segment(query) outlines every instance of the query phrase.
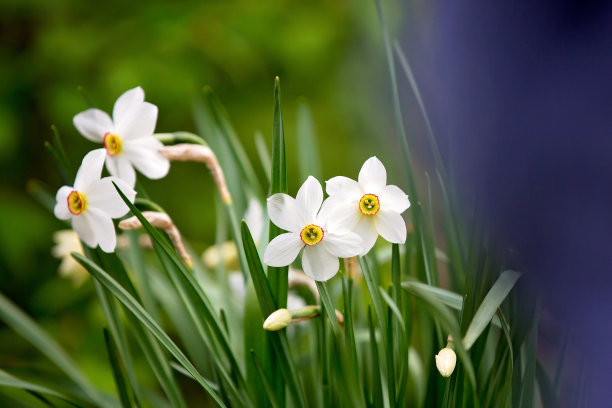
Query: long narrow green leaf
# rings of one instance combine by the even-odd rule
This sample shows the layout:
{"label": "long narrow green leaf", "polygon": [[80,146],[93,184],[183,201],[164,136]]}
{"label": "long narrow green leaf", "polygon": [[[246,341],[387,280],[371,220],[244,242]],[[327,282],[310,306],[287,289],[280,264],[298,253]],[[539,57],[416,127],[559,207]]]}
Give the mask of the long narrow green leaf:
{"label": "long narrow green leaf", "polygon": [[253,350],[251,350],[250,355],[257,372],[259,374],[259,378],[264,387],[265,394],[268,398],[269,403],[271,407],[279,407],[278,403],[275,398],[274,391],[271,386],[266,376],[262,366],[259,360]]}
{"label": "long narrow green leaf", "polygon": [[467,330],[463,339],[463,344],[468,351],[477,339],[485,329],[491,321],[495,313],[517,281],[520,277],[520,273],[513,271],[504,271],[490,290],[478,308]]}
{"label": "long narrow green leaf", "polygon": [[[74,401],[66,395],[49,388],[30,382],[22,380],[0,369],[0,387],[9,387],[19,389],[30,392],[44,394],[58,398],[76,407],[80,407],[80,404]],[[106,406],[113,406],[109,405]]]}
{"label": "long narrow green leaf", "polygon": [[531,330],[528,342],[526,342],[525,367],[521,383],[521,388],[519,404],[521,408],[529,408],[533,406],[534,402],[535,379],[536,373],[537,351],[538,329],[540,314],[540,304],[538,301],[534,312]]}
{"label": "long narrow green leaf", "polygon": [[271,175],[272,163],[269,150],[263,135],[261,132],[256,132],[254,137],[256,149],[262,166],[267,179],[268,183],[271,183]]}
{"label": "long narrow green leaf", "polygon": [[391,296],[381,287],[379,287],[379,291],[381,296],[383,300],[387,305],[400,324],[403,331],[405,329],[404,320],[400,311],[397,305]]}
{"label": "long narrow green leaf", "polygon": [[325,310],[325,313],[329,319],[333,330],[336,336],[340,335],[341,331],[336,317],[334,304],[332,300],[326,285],[324,282],[317,282],[316,283],[318,291],[319,292],[321,301]]}
{"label": "long narrow green leaf", "polygon": [[112,293],[126,308],[132,314],[138,319],[179,362],[190,374],[211,396],[219,406],[226,406],[214,389],[216,387],[203,377],[188,359],[170,338],[135,299],[122,287],[104,271],[88,259],[77,253],[72,252],[72,256]]}
{"label": "long narrow green leaf", "polygon": [[373,404],[376,406],[383,406],[383,401],[384,401],[382,389],[382,376],[380,366],[381,368],[378,349],[378,343],[376,339],[376,334],[373,322],[371,308],[368,308],[368,325],[370,337],[370,350],[372,362],[371,366],[373,371],[371,373],[373,396]]}
{"label": "long narrow green leaf", "polygon": [[[112,295],[98,282],[94,280],[94,285],[102,310],[107,321],[109,330],[116,344],[119,355],[125,364],[127,382],[133,391],[136,400],[141,401],[141,395],[126,334],[118,308]],[[138,299],[140,299],[123,265],[116,254],[108,254],[101,251],[92,249],[82,244],[83,251],[86,256],[106,269],[112,271],[112,277],[122,284],[122,286]],[[177,385],[160,370],[153,370],[158,374],[157,378],[170,399],[179,407],[184,407],[185,405]],[[165,360],[153,361],[148,359],[150,364],[160,367],[164,366]],[[145,342],[148,340],[141,337],[139,328],[134,328],[139,341]]]}
{"label": "long narrow green leaf", "polygon": [[[410,293],[417,296],[421,300],[428,306],[431,313],[440,324],[441,327],[455,339],[461,338],[460,331],[460,327],[456,317],[451,313],[445,305],[427,291],[418,286],[410,285],[405,282],[401,285]],[[460,341],[455,341],[455,350],[464,367],[474,391],[476,390],[476,379],[473,365],[470,359],[466,349]]]}
{"label": "long narrow green leaf", "polygon": [[[269,192],[269,196],[278,193],[288,193],[284,130],[281,106],[280,79],[276,76],[274,90],[274,115],[273,128],[272,151],[272,164],[271,183]],[[268,277],[271,290],[278,307],[286,307],[288,288],[288,267],[268,267]],[[281,233],[281,229],[271,221],[269,231],[269,239],[270,241]]]}
{"label": "long narrow green leaf", "polygon": [[394,49],[405,75],[408,80],[416,99],[427,128],[428,139],[430,144],[430,148],[433,155],[436,167],[443,175],[445,174],[444,165],[436,142],[434,136],[434,134],[429,117],[421,96],[418,85],[407,59],[397,41],[394,41]]}
{"label": "long narrow green leaf", "polygon": [[221,327],[220,323],[208,298],[200,286],[170,243],[167,237],[163,235],[154,227],[149,222],[135,206],[130,202],[122,191],[115,184],[115,187],[121,197],[132,213],[136,216],[150,236],[180,273],[178,274],[180,278],[184,280],[184,287],[190,296],[191,301],[197,305],[199,311],[203,312],[204,317],[211,328],[224,353],[230,362],[240,384],[244,384],[244,380],[240,368],[231,348],[225,330]]}
{"label": "long narrow green leaf", "polygon": [[[255,245],[246,222],[242,221],[242,239],[249,267],[250,273],[263,316],[268,316],[278,308],[276,304],[266,277]],[[298,407],[302,407],[306,405],[304,395],[288,344],[285,331],[281,331],[269,333],[269,338],[274,348],[275,354],[279,359],[280,366],[294,401]]]}
{"label": "long narrow green leaf", "polygon": [[378,286],[374,278],[373,273],[366,258],[362,256],[363,257],[359,257],[360,264],[363,276],[366,282],[367,287],[371,297],[377,319],[381,327],[381,331],[384,332],[382,336],[386,336],[386,314],[384,310],[383,302],[380,294],[378,290]]}
{"label": "long narrow green leaf", "polygon": [[27,340],[67,375],[86,394],[90,401],[101,406],[106,407],[110,406],[94,388],[81,372],[66,352],[45,332],[28,316],[0,292],[0,318],[9,326]]}
{"label": "long narrow green leaf", "polygon": [[132,405],[132,400],[130,396],[131,394],[128,388],[116,348],[108,330],[104,329],[103,331],[105,343],[115,382],[121,403],[124,408],[139,407],[140,405],[138,401],[134,401],[134,405]]}

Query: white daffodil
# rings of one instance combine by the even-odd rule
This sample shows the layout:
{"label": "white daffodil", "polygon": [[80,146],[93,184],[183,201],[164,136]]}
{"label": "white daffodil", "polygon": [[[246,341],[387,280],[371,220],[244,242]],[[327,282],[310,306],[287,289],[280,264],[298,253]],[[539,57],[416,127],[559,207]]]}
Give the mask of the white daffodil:
{"label": "white daffodil", "polygon": [[94,142],[103,143],[106,154],[106,166],[110,174],[123,180],[132,188],[135,184],[136,176],[134,167],[147,177],[153,179],[163,178],[169,172],[169,160],[158,152],[164,145],[153,136],[157,118],[158,110],[156,106],[144,101],[144,92],[140,86],[127,91],[118,98],[114,105],[112,118],[106,113],[98,109],[92,108],[78,114],[74,117],[73,122],[78,131],[85,137]]}
{"label": "white daffodil", "polygon": [[338,257],[345,258],[355,256],[361,253],[363,249],[362,239],[356,234],[351,232],[338,233],[332,228],[328,228],[326,205],[321,208],[323,200],[323,193],[320,183],[310,175],[299,190],[295,199],[285,194],[279,193],[269,197],[267,201],[268,215],[272,222],[279,227],[290,232],[279,235],[268,244],[264,254],[264,261],[267,265],[278,267],[291,264],[303,248],[302,264],[305,274],[318,281],[326,281],[335,275],[340,267]]}
{"label": "white daffodil", "polygon": [[99,149],[90,152],[85,156],[77,173],[73,187],[64,186],[59,189],[56,195],[56,204],[54,210],[56,217],[63,220],[71,220],[73,229],[88,246],[95,248],[98,244],[103,251],[108,252],[114,251],[116,244],[116,236],[112,218],[119,218],[127,213],[128,208],[119,195],[112,183],[114,181],[130,201],[134,201],[136,193],[125,181],[111,177],[100,178],[105,157],[105,150]]}
{"label": "white daffodil", "polygon": [[387,176],[385,167],[377,157],[371,157],[363,164],[358,177],[358,182],[346,177],[338,176],[326,181],[326,190],[328,194],[330,226],[339,231],[352,231],[358,234],[363,240],[364,248],[362,255],[368,252],[374,245],[379,234],[388,241],[394,243],[405,243],[407,231],[405,222],[401,215],[410,205],[408,197],[401,189],[394,185],[387,185]]}

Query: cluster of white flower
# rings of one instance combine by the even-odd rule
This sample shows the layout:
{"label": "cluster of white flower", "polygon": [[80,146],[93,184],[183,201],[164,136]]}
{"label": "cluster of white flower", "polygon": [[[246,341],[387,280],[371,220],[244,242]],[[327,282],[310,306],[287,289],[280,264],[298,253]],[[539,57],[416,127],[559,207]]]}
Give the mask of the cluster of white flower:
{"label": "cluster of white flower", "polygon": [[[103,143],[104,148],[93,150],[85,156],[77,173],[73,186],[64,186],[59,189],[56,195],[55,215],[62,220],[71,220],[72,226],[83,242],[92,248],[98,246],[105,252],[113,252],[116,245],[116,234],[112,219],[122,217],[129,211],[111,182],[115,182],[130,201],[134,201],[136,193],[133,188],[136,180],[134,167],[149,178],[156,179],[164,177],[169,172],[169,160],[158,152],[163,145],[153,135],[157,119],[157,107],[144,101],[144,91],[138,87],[123,93],[114,104],[112,120],[108,114],[98,109],[92,108],[76,115],[73,121],[76,128],[84,137],[95,142]],[[101,178],[102,168],[105,162],[111,177]]]}
{"label": "cluster of white flower", "polygon": [[323,190],[318,180],[311,176],[306,180],[299,190],[295,199],[285,194],[275,194],[268,198],[267,204],[269,217],[274,224],[288,232],[278,236],[269,243],[264,254],[264,261],[267,265],[278,267],[291,264],[302,250],[302,264],[305,274],[318,281],[326,281],[335,275],[339,268],[339,257],[345,258],[366,254],[374,245],[379,235],[391,243],[404,243],[406,238],[406,224],[401,215],[410,205],[408,198],[397,186],[387,184],[387,177],[384,165],[375,157],[370,157],[362,167],[357,181],[342,176],[334,177],[326,182],[326,190],[329,197],[323,202]]}
{"label": "cluster of white flower", "polygon": [[[366,254],[374,245],[378,235],[393,243],[404,243],[406,236],[406,225],[401,215],[410,205],[407,195],[395,185],[388,185],[385,167],[376,157],[372,157],[363,164],[357,181],[340,176],[327,180],[326,189],[329,197],[323,202],[323,190],[318,180],[311,176],[301,186],[295,199],[285,194],[275,194],[267,199],[268,216],[274,224],[288,232],[278,236],[269,243],[264,254],[264,262],[271,266],[285,266],[291,264],[302,251],[303,271],[314,280],[327,281],[339,270],[339,257],[345,258]],[[169,160],[160,151],[164,145],[153,135],[157,118],[157,106],[144,101],[144,91],[139,86],[126,92],[118,98],[114,105],[112,117],[99,109],[91,108],[74,116],[74,125],[83,136],[95,142],[103,143],[104,148],[93,150],[84,157],[73,186],[63,186],[57,191],[55,214],[60,219],[69,220],[82,241],[90,247],[100,246],[103,251],[112,252],[116,246],[116,235],[112,219],[124,216],[129,211],[111,182],[116,184],[132,203],[135,198],[135,169],[151,179],[163,178],[169,171]],[[104,162],[111,177],[100,178]]]}

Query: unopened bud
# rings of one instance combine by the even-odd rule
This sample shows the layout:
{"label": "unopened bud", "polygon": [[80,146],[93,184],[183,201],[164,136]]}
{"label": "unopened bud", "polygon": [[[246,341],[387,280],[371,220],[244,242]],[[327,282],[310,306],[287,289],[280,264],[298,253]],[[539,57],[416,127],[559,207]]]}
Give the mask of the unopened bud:
{"label": "unopened bud", "polygon": [[268,316],[268,318],[264,321],[263,328],[268,331],[275,331],[280,330],[288,326],[288,325],[292,320],[292,316],[290,312],[286,309],[282,308],[277,310]]}
{"label": "unopened bud", "polygon": [[456,365],[456,354],[452,348],[445,347],[435,356],[435,360],[436,366],[438,370],[443,377],[450,377],[454,370]]}

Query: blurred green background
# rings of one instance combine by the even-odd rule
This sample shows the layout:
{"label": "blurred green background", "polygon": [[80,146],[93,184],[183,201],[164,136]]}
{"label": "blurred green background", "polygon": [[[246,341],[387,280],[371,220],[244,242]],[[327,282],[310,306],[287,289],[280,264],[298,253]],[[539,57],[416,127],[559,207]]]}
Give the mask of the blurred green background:
{"label": "blurred green background", "polygon": [[[275,75],[280,75],[291,194],[295,192],[303,180],[299,180],[296,161],[295,120],[299,101],[304,97],[311,108],[316,126],[325,180],[339,174],[355,177],[364,160],[375,154],[386,163],[391,182],[398,184],[398,144],[394,137],[389,106],[388,75],[374,3],[369,0],[337,1],[190,1],[84,2],[75,0],[41,1],[2,1],[0,11],[0,290],[33,316],[73,353],[86,372],[98,372],[105,357],[88,351],[101,350],[102,333],[88,329],[102,325],[96,301],[92,298],[91,285],[76,289],[57,275],[58,260],[51,258],[52,233],[64,226],[26,192],[28,180],[40,180],[53,196],[63,182],[43,144],[52,137],[50,125],[57,125],[69,157],[76,169],[86,151],[99,147],[80,136],[72,124],[72,117],[89,106],[76,87],[81,86],[94,107],[110,112],[118,95],[140,84],[146,92],[146,100],[160,107],[156,132],[195,131],[192,106],[206,84],[211,86],[228,109],[237,132],[264,183],[266,178],[257,158],[253,136],[259,130],[269,144],[272,132],[273,86]],[[201,250],[215,242],[214,214],[206,204],[211,200],[212,181],[201,165],[173,164],[169,176],[157,182],[138,177],[152,198],[168,211],[194,248]],[[0,324],[0,367],[17,369],[30,350],[30,346]],[[388,16],[402,16],[396,4],[386,4]]]}

